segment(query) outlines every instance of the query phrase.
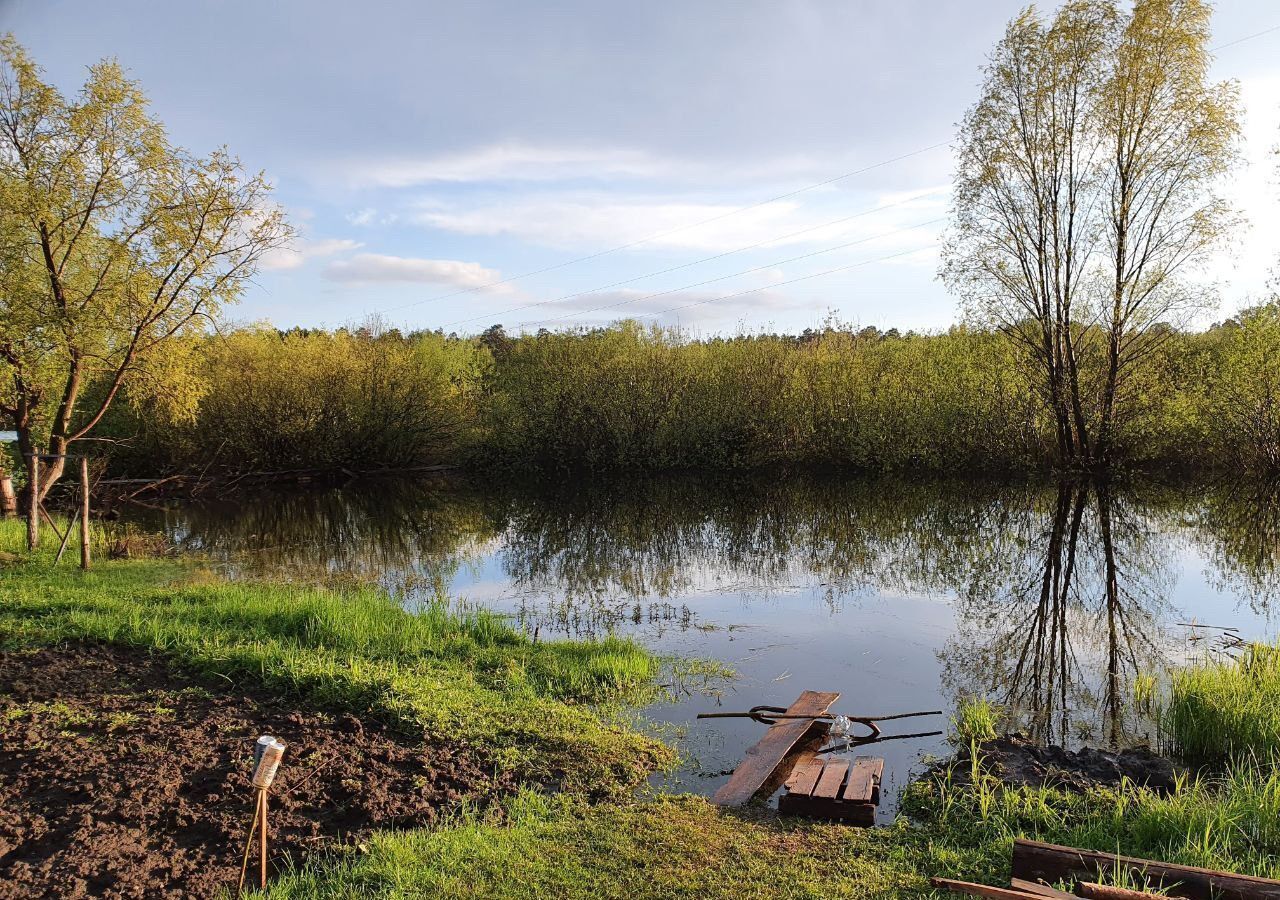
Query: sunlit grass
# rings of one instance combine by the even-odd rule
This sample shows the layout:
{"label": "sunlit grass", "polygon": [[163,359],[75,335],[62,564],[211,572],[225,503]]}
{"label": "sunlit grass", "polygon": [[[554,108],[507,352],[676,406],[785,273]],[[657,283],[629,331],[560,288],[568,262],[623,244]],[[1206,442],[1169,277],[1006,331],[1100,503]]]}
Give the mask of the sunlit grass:
{"label": "sunlit grass", "polygon": [[1000,707],[986,699],[976,698],[967,698],[959,704],[951,721],[952,741],[963,746],[996,739],[1003,712]]}

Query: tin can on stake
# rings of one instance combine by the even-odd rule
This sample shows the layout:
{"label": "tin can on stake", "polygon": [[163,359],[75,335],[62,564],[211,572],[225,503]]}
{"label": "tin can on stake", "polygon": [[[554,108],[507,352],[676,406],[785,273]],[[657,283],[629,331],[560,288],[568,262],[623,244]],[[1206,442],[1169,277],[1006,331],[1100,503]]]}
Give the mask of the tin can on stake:
{"label": "tin can on stake", "polygon": [[253,786],[261,790],[269,789],[277,773],[285,748],[285,744],[277,739],[273,739],[270,743],[264,746],[260,757],[253,773],[252,782]]}

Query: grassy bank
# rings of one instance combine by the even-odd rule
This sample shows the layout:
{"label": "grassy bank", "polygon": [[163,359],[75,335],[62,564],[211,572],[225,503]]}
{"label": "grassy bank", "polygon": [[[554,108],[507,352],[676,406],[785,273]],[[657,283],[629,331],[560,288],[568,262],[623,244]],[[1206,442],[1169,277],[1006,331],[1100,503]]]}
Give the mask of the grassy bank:
{"label": "grassy bank", "polygon": [[[658,660],[628,641],[533,642],[495,616],[479,612],[462,615],[435,604],[413,614],[370,587],[335,590],[299,585],[225,582],[186,562],[164,559],[100,561],[90,573],[82,573],[65,560],[59,568],[52,567],[53,549],[46,546],[34,559],[12,561],[0,568],[0,643],[7,646],[49,645],[71,640],[101,640],[163,653],[215,683],[262,687],[296,697],[303,703],[348,709],[463,744],[529,779],[561,781],[581,789],[624,788],[673,758],[667,748],[604,716],[610,702],[641,696],[658,670]],[[22,534],[19,522],[0,522],[0,551],[18,556]]]}
{"label": "grassy bank", "polygon": [[981,779],[977,787],[928,778],[909,789],[903,817],[887,828],[864,830],[777,817],[765,811],[726,812],[697,797],[665,797],[643,802],[589,806],[576,800],[524,794],[514,799],[503,822],[467,814],[439,830],[380,835],[366,850],[285,876],[267,892],[275,900],[438,897],[587,898],[929,898],[928,877],[937,875],[1007,885],[1013,838],[1023,837],[1274,877],[1280,874],[1280,776],[1244,769],[1221,779],[1190,781],[1169,798],[1133,787],[1076,795],[1048,789],[1005,788]]}
{"label": "grassy bank", "polygon": [[[92,573],[52,565],[52,549],[23,560],[19,523],[0,523],[0,646],[29,646],[99,639],[163,654],[217,684],[268,688],[306,703],[342,708],[461,744],[524,779],[580,789],[550,795],[530,786],[496,806],[462,812],[435,828],[379,833],[363,846],[313,860],[276,880],[267,893],[274,898],[558,897],[562,898],[927,897],[930,875],[1005,884],[1012,840],[1020,836],[1111,852],[1280,877],[1280,772],[1244,760],[1188,778],[1167,797],[1129,784],[1081,793],[1006,786],[981,770],[930,775],[906,789],[899,818],[887,828],[861,830],[779,817],[764,808],[728,813],[695,796],[637,798],[628,792],[653,767],[671,761],[671,750],[602,714],[599,705],[642,695],[657,670],[653,658],[627,642],[533,643],[491,615],[454,613],[439,605],[410,615],[377,591],[221,581],[190,562],[162,559],[101,561]],[[975,740],[990,735],[995,710],[973,705],[956,722],[958,732]],[[1202,690],[1195,695],[1205,711],[1240,702],[1238,692]],[[1203,684],[1226,675],[1199,668],[1185,677]],[[1263,691],[1264,681],[1251,663],[1240,667]]]}

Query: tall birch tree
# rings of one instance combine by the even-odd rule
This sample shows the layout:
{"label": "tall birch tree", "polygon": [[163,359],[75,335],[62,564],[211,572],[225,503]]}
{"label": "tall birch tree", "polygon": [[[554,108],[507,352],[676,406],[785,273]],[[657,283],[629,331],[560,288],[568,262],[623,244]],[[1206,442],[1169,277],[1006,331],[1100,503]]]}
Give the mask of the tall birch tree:
{"label": "tall birch tree", "polygon": [[1218,193],[1220,180],[1236,161],[1240,119],[1234,85],[1208,80],[1210,11],[1202,0],[1138,0],[1127,13],[1114,0],[1077,0],[1066,4],[1047,22],[1030,7],[1011,22],[985,70],[981,96],[961,122],[953,216],[940,273],[975,320],[998,327],[1018,343],[1027,370],[1053,420],[1058,464],[1071,468],[1102,468],[1114,459],[1118,431],[1134,401],[1132,376],[1171,332],[1161,325],[1183,325],[1213,298],[1188,277],[1225,240],[1236,220]]}

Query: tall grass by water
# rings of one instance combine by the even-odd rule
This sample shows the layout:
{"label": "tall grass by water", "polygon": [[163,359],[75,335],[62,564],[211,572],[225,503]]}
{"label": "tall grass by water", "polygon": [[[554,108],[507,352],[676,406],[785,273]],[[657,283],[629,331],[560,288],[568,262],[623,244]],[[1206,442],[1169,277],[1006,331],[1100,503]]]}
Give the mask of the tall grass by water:
{"label": "tall grass by water", "polygon": [[1169,700],[1162,713],[1162,726],[1171,751],[1189,763],[1197,765],[1221,765],[1233,760],[1280,762],[1280,646],[1252,644],[1240,659],[1203,663],[1176,670],[1172,677]]}

